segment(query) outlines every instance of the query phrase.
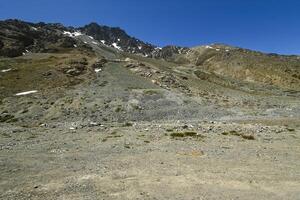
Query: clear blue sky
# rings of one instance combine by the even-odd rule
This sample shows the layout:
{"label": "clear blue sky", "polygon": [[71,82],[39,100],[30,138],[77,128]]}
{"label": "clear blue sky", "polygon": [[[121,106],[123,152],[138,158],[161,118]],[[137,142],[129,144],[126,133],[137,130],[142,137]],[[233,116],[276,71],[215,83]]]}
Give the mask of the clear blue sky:
{"label": "clear blue sky", "polygon": [[214,43],[224,43],[267,52],[272,52],[286,54],[300,54],[300,0],[184,0],[0,0],[0,19],[15,18],[35,22],[43,21],[48,22],[60,22],[66,25],[81,26],[92,21],[111,26],[118,26],[124,29],[129,34],[145,41],[161,46],[172,44],[184,46],[193,46]]}

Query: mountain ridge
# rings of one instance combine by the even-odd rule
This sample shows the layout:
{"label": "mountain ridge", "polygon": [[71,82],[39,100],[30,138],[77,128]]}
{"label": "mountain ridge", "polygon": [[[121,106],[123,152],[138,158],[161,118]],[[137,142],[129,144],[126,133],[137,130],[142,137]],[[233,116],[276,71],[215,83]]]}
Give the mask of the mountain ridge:
{"label": "mountain ridge", "polygon": [[[0,30],[0,55],[9,57],[20,56],[24,52],[26,47],[33,45],[33,38],[38,36],[47,41],[50,38],[43,37],[40,32],[49,32],[46,35],[51,38],[51,42],[57,42],[59,37],[57,31],[66,31],[73,32],[80,31],[85,34],[94,38],[100,42],[103,42],[112,47],[121,49],[127,52],[137,54],[141,54],[148,57],[163,58],[169,57],[173,54],[177,54],[186,53],[190,49],[206,46],[221,45],[225,47],[232,48],[242,49],[250,51],[257,52],[268,55],[277,56],[300,57],[297,55],[282,55],[274,53],[266,53],[259,51],[252,50],[220,43],[216,43],[207,45],[199,45],[192,47],[183,47],[175,45],[169,45],[162,47],[157,46],[128,35],[124,30],[119,27],[111,27],[104,25],[100,25],[94,21],[81,27],[66,26],[60,23],[48,23],[40,22],[36,23],[28,22],[16,19],[7,19],[0,21],[0,25],[2,32]],[[18,48],[3,50],[5,47],[5,37],[9,37],[10,31],[3,32],[3,29],[13,31],[23,31],[23,37],[15,38],[17,37],[10,36],[15,39],[19,39],[21,43]],[[76,42],[66,41],[66,46],[70,46]],[[38,31],[34,30],[38,27],[42,29]],[[33,30],[30,30],[30,26],[34,28]],[[15,42],[14,45],[19,46]],[[64,40],[71,40],[69,39],[61,39]],[[35,50],[38,51],[39,48]]]}

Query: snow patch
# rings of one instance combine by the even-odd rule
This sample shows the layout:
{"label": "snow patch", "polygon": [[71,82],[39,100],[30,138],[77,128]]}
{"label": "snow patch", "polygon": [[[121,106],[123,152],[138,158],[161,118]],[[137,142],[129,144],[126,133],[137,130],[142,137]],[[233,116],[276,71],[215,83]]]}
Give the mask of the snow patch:
{"label": "snow patch", "polygon": [[0,71],[4,73],[7,72],[8,72],[12,70],[11,68],[7,69],[4,69]]}
{"label": "snow patch", "polygon": [[64,31],[63,33],[64,35],[68,35],[68,36],[72,37],[72,33],[67,31]]}
{"label": "snow patch", "polygon": [[120,50],[122,50],[120,46],[117,45],[117,43],[112,43],[112,46],[117,49]]}
{"label": "snow patch", "polygon": [[38,91],[36,90],[31,90],[33,91],[28,91],[15,94],[17,96],[27,95],[30,94],[35,93]]}
{"label": "snow patch", "polygon": [[76,37],[82,35],[83,35],[80,31],[76,31],[72,33],[68,31],[64,31],[63,34],[68,36],[71,37]]}
{"label": "snow patch", "polygon": [[117,40],[120,41],[121,41],[119,37]]}
{"label": "snow patch", "polygon": [[38,29],[34,27],[30,27],[34,30],[37,31]]}
{"label": "snow patch", "polygon": [[220,49],[216,49],[216,51],[220,51]]}
{"label": "snow patch", "polygon": [[204,47],[207,49],[212,49],[214,48],[208,45]]}
{"label": "snow patch", "polygon": [[138,46],[138,49],[141,50],[142,48],[142,46]]}
{"label": "snow patch", "polygon": [[76,49],[77,45],[76,44],[73,45]]}
{"label": "snow patch", "polygon": [[91,36],[87,36],[91,39],[95,39]]}
{"label": "snow patch", "polygon": [[103,44],[105,44],[106,41],[105,40],[101,40],[99,41]]}
{"label": "snow patch", "polygon": [[96,68],[93,70],[97,73],[103,70],[100,68]]}
{"label": "snow patch", "polygon": [[76,37],[77,36],[84,35],[79,31],[77,31],[72,34]]}
{"label": "snow patch", "polygon": [[94,41],[92,41],[92,43],[97,45],[98,43]]}

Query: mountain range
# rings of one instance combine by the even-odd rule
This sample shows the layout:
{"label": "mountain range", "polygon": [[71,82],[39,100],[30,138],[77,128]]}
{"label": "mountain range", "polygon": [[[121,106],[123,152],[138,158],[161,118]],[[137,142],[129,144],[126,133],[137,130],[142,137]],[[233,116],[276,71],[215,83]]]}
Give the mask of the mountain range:
{"label": "mountain range", "polygon": [[12,19],[0,21],[0,199],[189,199],[298,199],[300,184],[299,162],[300,114],[300,56],[269,54],[223,44],[212,44],[193,47],[168,46],[159,47],[128,35],[124,30],[91,23],[80,28],[68,27],[58,23],[33,23]]}

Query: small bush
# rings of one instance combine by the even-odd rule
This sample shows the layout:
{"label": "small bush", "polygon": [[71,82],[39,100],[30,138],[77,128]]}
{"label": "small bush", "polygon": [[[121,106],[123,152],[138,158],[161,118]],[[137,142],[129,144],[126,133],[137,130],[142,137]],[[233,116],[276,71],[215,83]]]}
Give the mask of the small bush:
{"label": "small bush", "polygon": [[155,90],[144,90],[144,92],[143,93],[147,95],[154,95],[159,94],[159,91]]}
{"label": "small bush", "polygon": [[244,139],[251,140],[255,140],[254,136],[252,135],[242,135],[243,140]]}
{"label": "small bush", "polygon": [[224,135],[228,135],[239,136],[243,138],[244,139],[251,140],[255,140],[255,137],[252,135],[246,135],[242,133],[240,133],[234,130],[232,130],[228,132],[223,132],[220,134]]}
{"label": "small bush", "polygon": [[133,126],[133,123],[129,122],[127,122],[123,125],[126,127],[128,127]]}
{"label": "small bush", "polygon": [[189,137],[200,138],[204,138],[204,136],[196,133],[197,132],[188,131],[186,132],[174,132],[169,135],[174,138],[179,137]]}
{"label": "small bush", "polygon": [[295,129],[291,128],[287,128],[288,131],[291,132],[295,131]]}

